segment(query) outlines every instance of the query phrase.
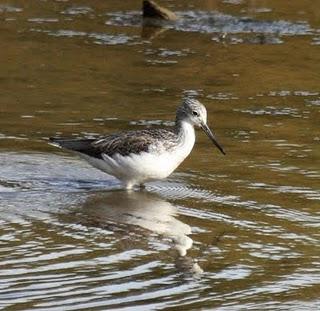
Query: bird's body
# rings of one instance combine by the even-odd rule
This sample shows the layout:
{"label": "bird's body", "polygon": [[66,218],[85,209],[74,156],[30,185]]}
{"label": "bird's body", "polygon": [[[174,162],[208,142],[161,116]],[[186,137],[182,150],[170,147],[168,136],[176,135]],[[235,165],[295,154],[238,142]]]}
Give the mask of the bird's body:
{"label": "bird's body", "polygon": [[[187,99],[179,108],[177,112],[176,123],[173,128],[151,129],[147,129],[135,131],[131,131],[108,135],[97,139],[70,139],[52,138],[51,140],[54,145],[74,151],[89,162],[93,166],[109,174],[114,176],[124,184],[125,188],[129,189],[136,185],[141,185],[146,182],[166,178],[173,172],[190,153],[195,143],[195,134],[194,125],[195,113],[192,120],[189,114],[193,111],[200,117],[202,112],[201,126],[205,127],[213,137],[213,135],[206,125],[206,111],[204,106],[194,99]],[[223,153],[222,148],[214,141],[219,148]]]}

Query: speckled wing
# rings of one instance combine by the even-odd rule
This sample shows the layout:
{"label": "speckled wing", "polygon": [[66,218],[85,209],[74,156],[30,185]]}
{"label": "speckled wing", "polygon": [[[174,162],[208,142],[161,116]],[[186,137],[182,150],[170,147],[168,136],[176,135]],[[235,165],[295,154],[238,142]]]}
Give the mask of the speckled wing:
{"label": "speckled wing", "polygon": [[96,139],[74,139],[66,138],[54,137],[50,137],[50,144],[59,147],[74,151],[85,154],[89,156],[102,159],[101,152],[96,148],[92,145],[95,140]]}
{"label": "speckled wing", "polygon": [[148,152],[151,145],[156,148],[163,148],[161,147],[169,148],[177,138],[174,132],[169,130],[163,129],[149,129],[151,130],[132,131],[116,134],[110,135],[92,142],[91,146],[96,150],[99,150],[99,153],[102,153],[112,157],[115,154],[119,154],[124,156],[128,156],[130,154],[138,154],[142,152]]}

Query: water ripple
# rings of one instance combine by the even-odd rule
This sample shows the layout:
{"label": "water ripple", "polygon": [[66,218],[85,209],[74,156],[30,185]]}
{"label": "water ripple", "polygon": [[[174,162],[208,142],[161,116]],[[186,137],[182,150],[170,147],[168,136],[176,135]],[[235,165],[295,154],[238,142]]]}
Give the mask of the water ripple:
{"label": "water ripple", "polygon": [[23,9],[22,8],[9,5],[5,4],[0,4],[0,13],[6,12],[9,13],[18,13],[23,11]]}
{"label": "water ripple", "polygon": [[87,6],[72,6],[62,11],[61,13],[67,15],[86,15],[93,12],[93,9],[91,7]]}
{"label": "water ripple", "polygon": [[[0,153],[0,161],[8,163],[0,172],[0,178],[2,187],[0,209],[1,220],[0,241],[1,245],[0,256],[0,293],[3,307],[12,308],[24,303],[26,310],[71,310],[105,308],[131,308],[139,302],[146,309],[188,306],[198,303],[208,303],[221,306],[262,296],[315,287],[318,281],[317,262],[314,251],[318,244],[318,228],[319,220],[317,215],[274,204],[245,199],[242,195],[227,195],[217,189],[211,190],[192,185],[199,184],[199,178],[213,181],[228,180],[228,176],[202,174],[195,172],[174,174],[169,180],[147,184],[146,191],[132,192],[119,191],[118,184],[112,179],[86,165],[82,161],[60,154],[22,153]],[[269,191],[279,194],[299,195],[314,194],[304,187],[282,186],[236,180],[237,188]],[[214,300],[205,295],[202,300],[198,296],[199,290],[215,292]],[[217,290],[219,286],[228,286],[231,280],[235,289],[226,292]],[[110,191],[101,191],[104,187]],[[288,265],[293,269],[288,272]]]}
{"label": "water ripple", "polygon": [[94,44],[105,45],[115,45],[128,44],[135,38],[122,34],[113,35],[105,33],[97,33],[93,32],[89,33],[86,32],[73,30],[63,29],[55,31],[39,29],[35,28],[31,28],[30,31],[35,32],[48,34],[49,36],[58,37],[62,37],[71,38],[75,37],[86,38],[90,39]]}
{"label": "water ripple", "polygon": [[[209,12],[205,11],[179,11],[181,12],[176,12],[179,17],[178,21],[165,23],[161,22],[160,25],[163,26],[181,31],[193,32],[210,33],[220,32],[223,33],[271,33],[279,35],[304,35],[312,33],[312,29],[307,22],[302,22],[294,23],[286,21],[264,21],[256,20],[246,17],[238,17],[221,13],[216,11]],[[128,26],[141,26],[141,22],[142,20],[140,12],[132,11],[130,12],[116,12],[107,14],[111,18],[105,23],[109,25]]]}

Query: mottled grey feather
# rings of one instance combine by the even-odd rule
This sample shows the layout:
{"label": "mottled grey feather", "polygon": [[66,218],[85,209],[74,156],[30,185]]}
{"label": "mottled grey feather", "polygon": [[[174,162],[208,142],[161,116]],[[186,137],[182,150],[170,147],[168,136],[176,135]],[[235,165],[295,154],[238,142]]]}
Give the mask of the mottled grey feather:
{"label": "mottled grey feather", "polygon": [[96,148],[99,149],[100,152],[112,157],[115,154],[119,154],[125,156],[127,156],[132,153],[134,154],[138,154],[142,152],[148,152],[151,145],[157,148],[158,147],[170,148],[177,140],[177,136],[173,131],[165,129],[144,129],[146,130],[124,132],[122,133],[110,135],[95,141],[91,144]]}
{"label": "mottled grey feather", "polygon": [[102,137],[95,139],[71,139],[49,138],[53,143],[64,148],[83,153],[96,158],[102,159],[102,154],[105,154],[111,157],[116,154],[119,154],[123,156],[127,156],[130,154],[138,154],[142,152],[148,152],[151,145],[155,148],[162,148],[169,149],[177,144],[178,136],[173,129],[146,129],[144,130],[123,132]]}
{"label": "mottled grey feather", "polygon": [[91,144],[97,139],[74,139],[54,138],[50,138],[51,143],[56,146],[86,154],[93,157],[97,158],[102,159],[101,152]]}

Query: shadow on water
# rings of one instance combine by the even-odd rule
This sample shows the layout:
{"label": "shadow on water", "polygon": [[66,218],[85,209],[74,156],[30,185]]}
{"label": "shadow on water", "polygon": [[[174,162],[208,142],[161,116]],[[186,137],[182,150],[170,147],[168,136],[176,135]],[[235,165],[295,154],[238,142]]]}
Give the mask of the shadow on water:
{"label": "shadow on water", "polygon": [[[0,211],[3,219],[24,218],[57,218],[62,222],[69,222],[86,227],[93,227],[111,231],[117,235],[121,234],[129,236],[136,233],[137,228],[146,230],[143,235],[147,241],[150,232],[157,235],[176,250],[175,259],[179,269],[188,269],[188,272],[200,274],[202,270],[192,258],[184,257],[192,246],[193,242],[189,236],[192,232],[190,226],[177,219],[179,213],[176,206],[158,194],[145,191],[126,191],[122,189],[118,181],[107,175],[93,169],[75,158],[71,158],[37,153],[31,154],[1,153],[0,158],[8,167],[0,172]],[[160,185],[159,189],[166,189]]]}
{"label": "shadow on water", "polygon": [[144,234],[146,238],[152,232],[161,236],[161,240],[169,238],[179,255],[176,262],[178,269],[187,268],[187,271],[198,274],[203,271],[198,264],[189,257],[182,259],[186,254],[188,250],[192,247],[193,241],[188,235],[192,233],[191,228],[188,224],[184,223],[177,219],[178,213],[177,207],[159,196],[145,191],[122,191],[101,192],[89,197],[81,208],[81,212],[83,219],[80,221],[82,225],[104,228],[108,228],[114,231],[119,231],[125,234],[136,231],[136,227],[142,228],[147,230]]}

